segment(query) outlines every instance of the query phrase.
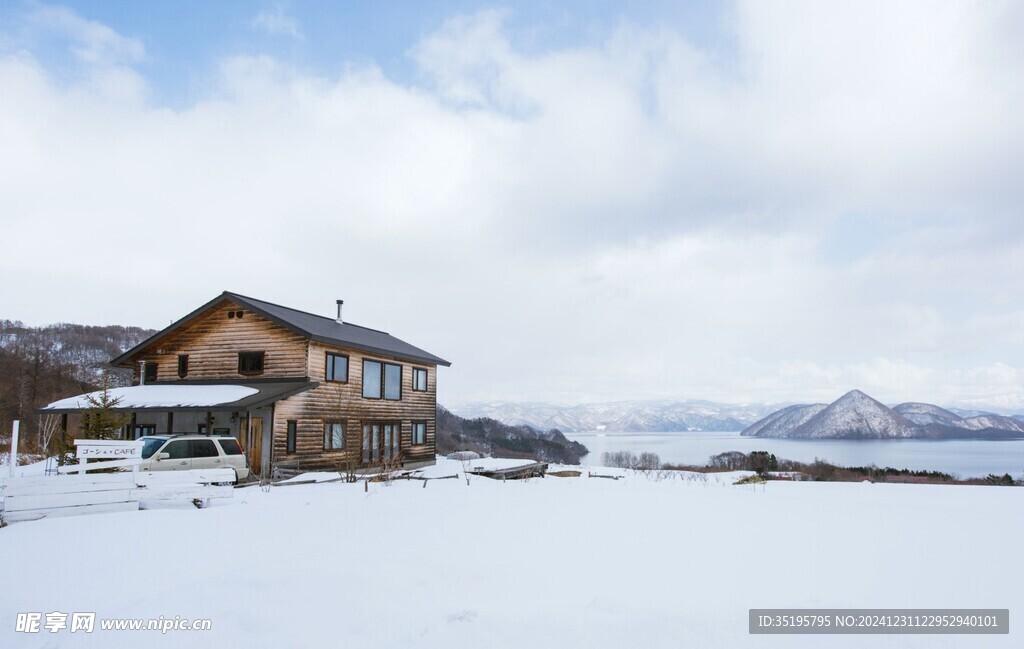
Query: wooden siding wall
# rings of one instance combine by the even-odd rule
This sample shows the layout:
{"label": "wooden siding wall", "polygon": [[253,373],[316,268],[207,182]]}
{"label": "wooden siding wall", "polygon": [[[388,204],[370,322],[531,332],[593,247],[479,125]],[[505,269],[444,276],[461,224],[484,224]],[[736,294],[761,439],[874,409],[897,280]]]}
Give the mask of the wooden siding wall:
{"label": "wooden siding wall", "polygon": [[[415,364],[381,355],[374,355],[310,342],[307,368],[310,378],[320,382],[320,386],[277,403],[275,411],[273,455],[275,462],[298,460],[302,469],[337,470],[347,458],[361,453],[362,421],[401,421],[400,447],[403,462],[433,461],[436,447],[436,365]],[[402,397],[400,401],[366,399],[362,398],[362,362],[363,358],[402,365]],[[327,382],[325,376],[327,352],[339,353],[349,357],[348,383]],[[345,425],[345,449],[324,451],[324,424],[328,421],[343,421]],[[427,369],[428,382],[426,391],[412,391],[413,367]],[[286,454],[287,420],[297,421],[296,452],[290,455]],[[425,444],[412,446],[412,425],[414,421],[427,423]]]}
{"label": "wooden siding wall", "polygon": [[[205,379],[238,379],[301,377],[307,376],[306,370],[308,339],[235,304],[229,303],[200,316],[180,330],[158,342],[135,359],[134,376],[138,382],[140,369],[137,361],[145,360],[157,365],[157,382],[178,381],[178,354],[188,354],[188,373],[184,380]],[[242,375],[238,373],[238,353],[244,351],[265,351],[264,370],[260,375]],[[228,312],[245,310],[242,318],[228,318]]]}

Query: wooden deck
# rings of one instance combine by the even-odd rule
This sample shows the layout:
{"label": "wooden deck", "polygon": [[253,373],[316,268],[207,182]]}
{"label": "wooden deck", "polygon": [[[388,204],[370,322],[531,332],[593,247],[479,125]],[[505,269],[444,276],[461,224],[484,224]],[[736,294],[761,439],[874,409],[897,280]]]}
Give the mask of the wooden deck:
{"label": "wooden deck", "polygon": [[544,477],[547,471],[548,467],[547,463],[534,462],[529,464],[500,469],[483,469],[470,468],[469,473],[473,475],[486,477],[498,480],[505,480],[522,479],[534,477]]}

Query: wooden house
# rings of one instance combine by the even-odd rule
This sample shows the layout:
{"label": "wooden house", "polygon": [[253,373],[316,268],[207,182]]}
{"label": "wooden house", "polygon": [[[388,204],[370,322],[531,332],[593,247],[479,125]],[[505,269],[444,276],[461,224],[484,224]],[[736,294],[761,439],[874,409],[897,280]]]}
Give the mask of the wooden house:
{"label": "wooden house", "polygon": [[[254,472],[266,476],[283,466],[309,470],[337,470],[343,466],[373,467],[385,462],[410,467],[435,462],[437,368],[450,363],[387,333],[342,321],[341,301],[337,302],[337,318],[324,317],[229,292],[225,292],[110,362],[112,366],[134,369],[134,386],[112,390],[119,409],[131,414],[125,435],[137,437],[156,434],[230,434],[240,439]],[[52,403],[40,412],[78,414],[89,407],[84,395]]]}

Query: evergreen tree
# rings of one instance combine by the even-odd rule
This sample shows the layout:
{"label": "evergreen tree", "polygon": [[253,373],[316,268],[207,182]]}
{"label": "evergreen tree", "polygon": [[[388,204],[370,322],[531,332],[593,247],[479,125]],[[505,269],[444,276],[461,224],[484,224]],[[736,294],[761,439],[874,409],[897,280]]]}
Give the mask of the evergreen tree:
{"label": "evergreen tree", "polygon": [[[102,387],[100,391],[86,395],[85,399],[89,406],[82,414],[79,429],[79,439],[107,440],[119,437],[122,429],[130,420],[130,416],[116,410],[121,398],[111,395],[111,382],[109,372],[104,372],[102,376]],[[78,463],[73,441],[64,436],[55,442],[59,465]]]}

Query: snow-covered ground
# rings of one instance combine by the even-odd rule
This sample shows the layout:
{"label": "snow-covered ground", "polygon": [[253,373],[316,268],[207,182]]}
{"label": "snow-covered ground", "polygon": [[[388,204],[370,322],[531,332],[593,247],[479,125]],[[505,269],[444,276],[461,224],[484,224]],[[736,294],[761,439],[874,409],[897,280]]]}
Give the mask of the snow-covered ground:
{"label": "snow-covered ground", "polygon": [[[45,475],[48,469],[52,470],[56,468],[56,459],[50,459],[48,460],[42,460],[15,467],[14,476],[19,477],[40,476]],[[0,485],[9,477],[9,458],[7,453],[0,454]]]}
{"label": "snow-covered ground", "polygon": [[[583,477],[500,482],[476,476],[466,480],[404,481],[352,485],[339,482],[236,490],[235,498],[198,511],[190,506],[19,523],[0,530],[0,647],[435,647],[449,649],[460,647],[1022,647],[1019,616],[1024,612],[1024,488],[781,482],[733,487],[741,475],[641,474],[608,468],[599,472],[626,476],[620,481]],[[748,608],[1010,608],[1010,636],[752,636],[747,633]],[[120,631],[15,633],[16,612],[96,612],[98,618],[210,618],[211,631]],[[462,471],[460,462],[443,462],[428,471],[438,477]]]}

